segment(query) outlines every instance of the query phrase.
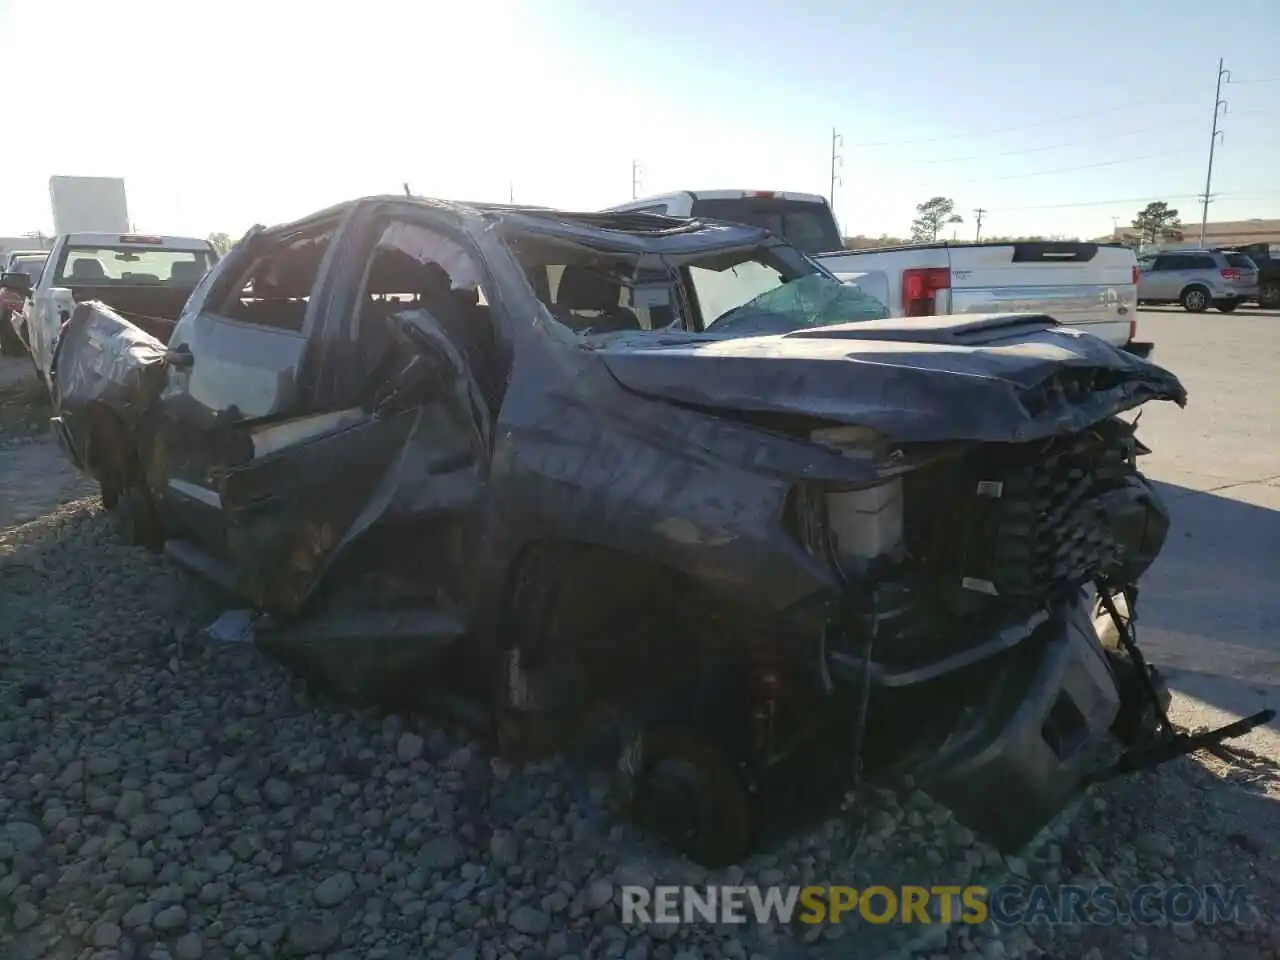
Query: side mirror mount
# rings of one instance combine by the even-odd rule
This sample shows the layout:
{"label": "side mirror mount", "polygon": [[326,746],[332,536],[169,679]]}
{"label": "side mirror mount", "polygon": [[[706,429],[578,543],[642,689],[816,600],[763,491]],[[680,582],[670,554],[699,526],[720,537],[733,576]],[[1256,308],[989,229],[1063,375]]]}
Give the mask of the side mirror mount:
{"label": "side mirror mount", "polygon": [[0,287],[17,294],[24,299],[30,295],[32,287],[32,281],[30,275],[21,271],[0,273]]}

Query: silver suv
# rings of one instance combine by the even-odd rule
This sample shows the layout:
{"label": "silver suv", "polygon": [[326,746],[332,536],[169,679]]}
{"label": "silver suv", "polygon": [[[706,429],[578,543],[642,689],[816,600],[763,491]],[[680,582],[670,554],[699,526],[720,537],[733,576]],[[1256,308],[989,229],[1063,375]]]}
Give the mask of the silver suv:
{"label": "silver suv", "polygon": [[1138,300],[1140,304],[1158,304],[1179,303],[1189,312],[1204,312],[1211,305],[1223,312],[1231,312],[1243,301],[1258,298],[1258,269],[1249,257],[1234,251],[1194,250],[1179,250],[1159,253],[1139,260]]}

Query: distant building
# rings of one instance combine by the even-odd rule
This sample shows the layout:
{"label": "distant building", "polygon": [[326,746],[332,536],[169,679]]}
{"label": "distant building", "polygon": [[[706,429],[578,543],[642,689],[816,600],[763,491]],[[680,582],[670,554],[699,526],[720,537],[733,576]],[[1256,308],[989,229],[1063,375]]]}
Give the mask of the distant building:
{"label": "distant building", "polygon": [[[1207,222],[1204,242],[1206,246],[1227,246],[1254,243],[1280,243],[1280,219],[1254,219],[1243,221]],[[1200,224],[1196,222],[1182,224],[1183,241],[1177,241],[1182,244],[1198,244],[1200,239]],[[1116,227],[1113,236],[1115,240],[1127,243],[1135,243],[1140,239],[1138,231],[1130,227]]]}

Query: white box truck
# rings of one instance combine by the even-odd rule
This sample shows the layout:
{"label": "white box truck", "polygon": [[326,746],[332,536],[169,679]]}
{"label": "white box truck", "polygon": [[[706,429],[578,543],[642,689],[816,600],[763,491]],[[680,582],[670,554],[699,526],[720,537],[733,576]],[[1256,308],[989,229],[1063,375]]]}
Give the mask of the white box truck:
{"label": "white box truck", "polygon": [[49,182],[55,235],[82,233],[126,234],[130,232],[124,179],[115,177],[51,176]]}

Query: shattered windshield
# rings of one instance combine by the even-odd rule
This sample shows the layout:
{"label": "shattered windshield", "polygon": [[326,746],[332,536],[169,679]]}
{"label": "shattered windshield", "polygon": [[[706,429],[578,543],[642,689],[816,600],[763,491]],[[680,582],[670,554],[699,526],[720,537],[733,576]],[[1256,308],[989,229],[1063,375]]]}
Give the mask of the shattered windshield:
{"label": "shattered windshield", "polygon": [[843,283],[827,275],[816,273],[789,280],[757,261],[748,261],[720,272],[691,267],[690,274],[701,305],[704,329],[719,336],[748,336],[788,333],[799,329],[865,320],[883,319],[889,315],[885,305],[853,283]]}
{"label": "shattered windshield", "polygon": [[579,336],[589,338],[641,332],[679,332],[727,337],[790,332],[801,328],[888,317],[886,305],[854,284],[839,282],[793,248],[785,246],[739,247],[678,256],[601,250],[544,238],[520,237],[511,247],[534,292],[558,322]]}

